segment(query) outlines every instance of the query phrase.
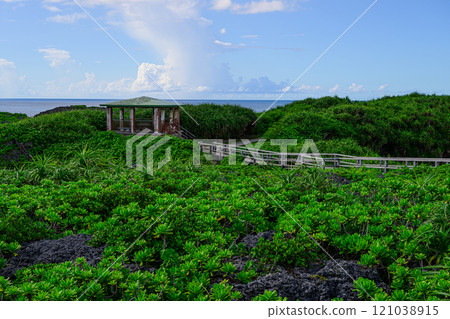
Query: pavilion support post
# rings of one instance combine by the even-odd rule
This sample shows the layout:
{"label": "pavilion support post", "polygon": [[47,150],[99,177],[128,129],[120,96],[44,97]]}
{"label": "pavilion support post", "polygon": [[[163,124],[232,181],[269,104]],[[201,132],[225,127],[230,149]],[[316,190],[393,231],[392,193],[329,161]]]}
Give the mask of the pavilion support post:
{"label": "pavilion support post", "polygon": [[109,107],[107,109],[107,129],[108,131],[112,131],[113,129],[113,108]]}
{"label": "pavilion support post", "polygon": [[179,132],[180,130],[180,108],[175,108],[174,111],[174,123],[176,131]]}
{"label": "pavilion support post", "polygon": [[124,126],[124,108],[120,108],[119,116],[120,124],[120,130],[123,130]]}
{"label": "pavilion support post", "polygon": [[160,133],[160,128],[161,120],[160,115],[161,117],[160,108],[155,108],[154,111],[153,121],[154,127],[154,132],[156,132]]}
{"label": "pavilion support post", "polygon": [[131,127],[131,131],[133,134],[136,133],[136,123],[135,112],[135,108],[130,108],[130,117]]}
{"label": "pavilion support post", "polygon": [[172,108],[170,109],[169,120],[169,134],[174,134],[176,132],[174,124],[174,109]]}
{"label": "pavilion support post", "polygon": [[163,107],[160,111],[160,118],[161,116],[160,125],[160,132],[163,133],[168,133],[167,130],[167,126],[165,124],[166,116],[166,112],[164,108]]}

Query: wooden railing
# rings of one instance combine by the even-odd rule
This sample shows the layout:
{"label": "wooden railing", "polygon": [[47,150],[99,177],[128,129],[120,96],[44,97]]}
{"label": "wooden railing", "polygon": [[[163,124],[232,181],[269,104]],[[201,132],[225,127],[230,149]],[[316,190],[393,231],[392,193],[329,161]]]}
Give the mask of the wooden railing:
{"label": "wooden railing", "polygon": [[180,129],[179,133],[181,138],[186,139],[191,139],[191,140],[196,138],[196,136],[185,128],[184,127],[180,125]]}
{"label": "wooden railing", "polygon": [[[131,123],[130,119],[118,120],[120,119],[113,119],[112,124],[112,130],[118,132],[129,132],[131,135]],[[151,129],[153,129],[153,120],[148,118],[140,118],[135,120],[137,133],[138,132],[146,128]]]}
{"label": "wooden railing", "polygon": [[[130,119],[122,119],[124,120],[116,119],[112,119],[112,130],[118,133],[127,134],[127,135],[131,134],[131,123]],[[140,118],[135,120],[136,126],[136,131],[139,132],[145,129],[150,129],[153,133],[153,120],[146,118]],[[189,139],[193,140],[197,137],[192,133],[180,125],[180,131],[177,131],[174,135],[184,139]]]}
{"label": "wooden railing", "polygon": [[423,158],[389,157],[362,157],[331,153],[279,153],[270,151],[248,148],[231,144],[211,143],[212,144],[199,142],[201,152],[215,155],[218,161],[232,154],[236,154],[244,158],[246,162],[255,164],[280,166],[286,168],[295,168],[301,166],[317,166],[327,168],[350,167],[363,167],[380,169],[385,172],[390,169],[409,168],[413,168],[421,164],[428,164],[436,167],[445,164],[450,164],[450,158]]}

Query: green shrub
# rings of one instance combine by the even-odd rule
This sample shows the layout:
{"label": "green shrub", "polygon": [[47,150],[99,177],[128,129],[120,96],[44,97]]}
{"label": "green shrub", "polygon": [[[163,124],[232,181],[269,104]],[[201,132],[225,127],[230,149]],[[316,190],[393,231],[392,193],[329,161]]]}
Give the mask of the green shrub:
{"label": "green shrub", "polygon": [[[447,135],[450,128],[450,96],[411,94],[397,97],[386,97],[365,102],[352,101],[345,99],[327,97],[318,99],[309,99],[294,102],[288,105],[271,110],[265,113],[259,120],[255,131],[267,138],[314,139],[316,143],[322,141],[329,141],[325,148],[332,150],[342,149],[342,140],[353,140],[361,149],[350,148],[349,151],[354,150],[359,154],[349,154],[356,155],[367,153],[395,156],[424,157],[445,157],[450,155],[450,144],[449,139],[441,138]],[[336,142],[336,147],[331,146]]]}

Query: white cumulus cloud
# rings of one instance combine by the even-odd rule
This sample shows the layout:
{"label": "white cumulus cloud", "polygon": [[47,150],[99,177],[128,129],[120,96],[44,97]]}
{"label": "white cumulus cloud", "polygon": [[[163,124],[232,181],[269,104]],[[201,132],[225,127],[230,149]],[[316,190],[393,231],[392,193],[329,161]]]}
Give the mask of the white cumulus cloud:
{"label": "white cumulus cloud", "polygon": [[295,92],[312,92],[322,90],[322,87],[319,85],[307,85],[303,84],[299,87],[295,88],[294,87],[292,91]]}
{"label": "white cumulus cloud", "polygon": [[329,90],[330,93],[334,93],[339,90],[340,87],[337,83],[334,87]]}
{"label": "white cumulus cloud", "polygon": [[227,42],[223,42],[219,40],[215,40],[214,43],[222,46],[228,47],[232,46],[232,43]]}
{"label": "white cumulus cloud", "polygon": [[[216,40],[217,29],[212,21],[205,18],[202,11],[212,8],[205,1],[197,0],[77,0],[81,5],[90,11],[100,7],[106,8],[108,12],[102,21],[106,28],[108,23],[123,30],[149,50],[158,54],[153,59],[138,66],[136,79],[128,77],[111,81],[97,81],[92,73],[87,74],[86,78],[72,85],[73,89],[90,86],[106,94],[126,94],[150,92],[163,93],[159,85],[166,91],[199,92],[207,91],[215,93],[236,92],[277,92],[288,84],[276,83],[265,77],[245,81],[235,80],[230,72],[230,67],[225,63],[219,64],[217,56],[226,49],[242,48],[246,45]],[[293,0],[265,0],[243,1],[235,0],[231,1],[213,1],[214,10],[226,10],[238,14],[252,14],[292,9]],[[53,68],[73,61],[68,51],[53,49],[41,49],[40,51]],[[80,15],[58,15],[49,21],[70,23],[82,18]],[[44,4],[50,6],[68,3],[72,1],[60,0],[45,0]],[[228,30],[223,28],[219,32],[224,35]],[[258,38],[255,34],[248,38]]]}
{"label": "white cumulus cloud", "polygon": [[15,63],[7,60],[3,58],[0,58],[0,97],[13,97],[17,92],[21,90],[21,85],[22,87],[25,77],[17,75],[17,72]]}
{"label": "white cumulus cloud", "polygon": [[362,84],[358,85],[356,83],[352,83],[351,87],[350,85],[348,89],[351,92],[359,92],[364,90],[364,86]]}
{"label": "white cumulus cloud", "polygon": [[378,87],[377,91],[382,91],[386,89],[389,85],[390,84],[385,84],[381,85],[380,87]]}
{"label": "white cumulus cloud", "polygon": [[62,65],[71,61],[71,57],[69,51],[52,48],[48,48],[50,49],[39,49],[39,52],[44,54],[44,59],[45,59],[50,62],[50,66],[52,67],[56,67]]}
{"label": "white cumulus cloud", "polygon": [[197,87],[196,91],[198,92],[202,92],[210,90],[209,89],[209,87],[207,86],[200,86],[198,87]]}
{"label": "white cumulus cloud", "polygon": [[286,89],[287,83],[283,82],[279,83],[276,83],[265,76],[250,79],[248,82],[241,84],[238,91],[240,92],[255,93],[274,93],[281,92]]}
{"label": "white cumulus cloud", "polygon": [[97,92],[101,91],[100,86],[100,85],[96,80],[95,74],[92,72],[88,72],[86,73],[85,74],[85,79],[79,82],[74,83],[70,84],[68,91],[70,93],[80,94],[81,93],[86,96],[97,93]]}
{"label": "white cumulus cloud", "polygon": [[226,10],[232,7],[233,4],[231,0],[214,0],[213,3],[212,9],[217,10]]}
{"label": "white cumulus cloud", "polygon": [[2,58],[0,58],[0,68],[5,69],[15,69],[15,63]]}
{"label": "white cumulus cloud", "polygon": [[[81,4],[87,7],[104,6],[109,10],[107,21],[124,29],[132,37],[140,42],[150,50],[158,53],[159,57],[152,61],[148,61],[153,67],[152,71],[158,66],[160,73],[164,75],[158,79],[172,90],[176,87],[182,87],[187,91],[195,91],[200,86],[204,86],[207,82],[209,87],[213,88],[212,82],[227,82],[230,75],[219,66],[215,65],[215,58],[220,51],[222,45],[215,44],[214,29],[210,21],[202,17],[202,11],[205,7],[204,1],[190,0],[79,0]],[[150,84],[140,78],[135,87],[146,87]]]}
{"label": "white cumulus cloud", "polygon": [[237,14],[257,14],[264,13],[277,12],[289,10],[293,6],[286,1],[278,0],[267,0],[253,1],[249,1],[242,3],[237,3],[230,0],[215,0],[212,5],[212,9],[220,11],[227,10]]}
{"label": "white cumulus cloud", "polygon": [[51,12],[61,12],[61,9],[55,6],[51,5],[44,5],[44,8]]}
{"label": "white cumulus cloud", "polygon": [[131,92],[156,92],[161,91],[161,87],[166,91],[172,91],[180,89],[184,85],[179,82],[175,82],[171,76],[171,67],[168,65],[158,65],[150,63],[143,63],[139,66],[136,80],[132,83],[131,88]]}
{"label": "white cumulus cloud", "polygon": [[88,17],[83,13],[73,13],[75,14],[63,15],[58,15],[47,18],[46,20],[51,22],[60,23],[64,23],[69,24],[74,23],[80,20],[81,19],[85,19]]}

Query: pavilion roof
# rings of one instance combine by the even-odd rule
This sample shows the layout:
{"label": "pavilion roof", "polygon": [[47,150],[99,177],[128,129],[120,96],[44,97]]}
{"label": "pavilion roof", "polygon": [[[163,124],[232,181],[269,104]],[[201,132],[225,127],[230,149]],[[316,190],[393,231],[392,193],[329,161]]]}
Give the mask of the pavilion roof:
{"label": "pavilion roof", "polygon": [[118,101],[110,103],[104,104],[100,104],[100,106],[113,107],[130,107],[151,108],[163,108],[165,107],[176,108],[180,105],[173,101],[162,100],[145,96],[141,97]]}

